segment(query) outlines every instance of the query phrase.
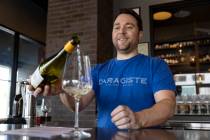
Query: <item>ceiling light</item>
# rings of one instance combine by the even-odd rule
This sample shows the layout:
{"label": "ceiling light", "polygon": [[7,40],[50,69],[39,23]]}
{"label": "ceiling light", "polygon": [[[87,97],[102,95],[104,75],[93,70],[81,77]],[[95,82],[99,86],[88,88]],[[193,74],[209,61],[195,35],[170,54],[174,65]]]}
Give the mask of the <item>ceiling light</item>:
{"label": "ceiling light", "polygon": [[175,17],[179,18],[183,18],[187,17],[191,14],[190,11],[183,10],[179,10],[181,11],[178,11],[175,13],[174,14]]}
{"label": "ceiling light", "polygon": [[157,12],[153,14],[153,19],[156,20],[166,20],[172,17],[172,14],[170,12],[164,11],[160,11],[162,12]]}

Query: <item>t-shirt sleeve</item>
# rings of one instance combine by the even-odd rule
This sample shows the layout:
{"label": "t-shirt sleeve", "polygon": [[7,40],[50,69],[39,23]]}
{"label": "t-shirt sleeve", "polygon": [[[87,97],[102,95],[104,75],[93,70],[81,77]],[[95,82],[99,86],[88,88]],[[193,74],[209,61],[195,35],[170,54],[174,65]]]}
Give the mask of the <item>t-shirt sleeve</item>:
{"label": "t-shirt sleeve", "polygon": [[93,84],[93,88],[95,95],[97,93],[98,87],[98,72],[99,66],[97,65],[93,67],[91,71]]}
{"label": "t-shirt sleeve", "polygon": [[173,74],[172,74],[170,69],[166,62],[161,59],[157,59],[159,58],[155,59],[156,62],[153,63],[153,67],[152,71],[153,75],[152,80],[152,85],[153,93],[154,93],[160,90],[174,90],[175,92],[176,86],[175,88],[175,83],[173,78]]}

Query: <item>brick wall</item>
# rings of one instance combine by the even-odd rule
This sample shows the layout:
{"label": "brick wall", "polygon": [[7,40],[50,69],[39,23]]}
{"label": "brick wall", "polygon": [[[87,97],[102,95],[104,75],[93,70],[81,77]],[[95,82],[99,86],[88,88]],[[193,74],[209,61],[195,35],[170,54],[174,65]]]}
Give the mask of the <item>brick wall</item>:
{"label": "brick wall", "polygon": [[113,15],[113,0],[98,0],[98,28],[97,33],[98,39],[97,50],[97,62],[100,63],[105,61],[108,59],[113,57],[113,52],[114,48],[112,43],[112,39],[111,35],[112,33]]}
{"label": "brick wall", "polygon": [[[79,34],[81,41],[81,47],[82,51],[88,53],[91,58],[92,64],[102,62],[111,57],[113,52],[111,40],[112,12],[112,0],[99,0],[101,1],[93,0],[49,0],[48,7],[47,32],[47,39],[46,56],[49,56],[61,49],[65,43],[71,38],[71,33],[75,32]],[[70,123],[73,127],[74,117],[74,113],[68,110],[60,101],[58,95],[52,98],[53,105],[51,114],[53,118],[53,121],[68,121],[65,123]],[[80,117],[80,125],[83,126],[88,126],[88,127],[96,125],[96,106],[94,100],[86,109],[81,112]]]}

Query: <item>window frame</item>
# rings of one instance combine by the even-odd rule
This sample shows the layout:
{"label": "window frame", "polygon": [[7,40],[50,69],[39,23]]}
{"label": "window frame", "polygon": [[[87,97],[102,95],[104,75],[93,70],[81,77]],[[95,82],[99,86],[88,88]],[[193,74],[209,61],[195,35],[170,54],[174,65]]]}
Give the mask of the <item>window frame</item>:
{"label": "window frame", "polygon": [[[24,39],[29,40],[33,42],[37,43],[43,46],[45,46],[45,43],[38,41],[34,39],[29,36],[23,34],[13,30],[0,24],[0,30],[4,31],[13,35],[14,39],[13,46],[13,54],[11,69],[11,80],[9,100],[9,116],[13,115],[12,114],[12,110],[13,102],[16,92],[17,74],[19,58],[20,40],[20,39]],[[39,62],[44,58],[45,54],[45,47],[39,47],[38,52],[39,50],[38,58],[38,62]]]}

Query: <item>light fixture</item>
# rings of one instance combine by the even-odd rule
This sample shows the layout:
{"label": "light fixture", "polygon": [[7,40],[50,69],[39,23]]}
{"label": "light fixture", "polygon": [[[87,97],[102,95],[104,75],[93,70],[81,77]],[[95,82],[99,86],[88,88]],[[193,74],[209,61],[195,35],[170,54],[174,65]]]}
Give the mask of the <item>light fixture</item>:
{"label": "light fixture", "polygon": [[190,14],[190,11],[185,10],[182,10],[178,11],[175,13],[174,14],[175,17],[180,18],[184,18],[190,16],[191,12]]}
{"label": "light fixture", "polygon": [[156,20],[166,20],[172,17],[172,14],[170,12],[164,11],[159,11],[161,12],[157,12],[153,14],[153,19]]}

